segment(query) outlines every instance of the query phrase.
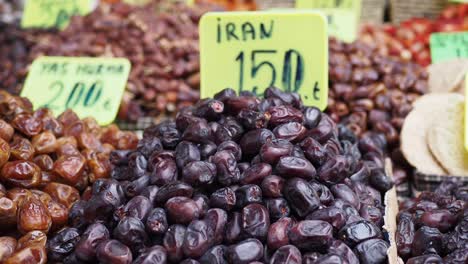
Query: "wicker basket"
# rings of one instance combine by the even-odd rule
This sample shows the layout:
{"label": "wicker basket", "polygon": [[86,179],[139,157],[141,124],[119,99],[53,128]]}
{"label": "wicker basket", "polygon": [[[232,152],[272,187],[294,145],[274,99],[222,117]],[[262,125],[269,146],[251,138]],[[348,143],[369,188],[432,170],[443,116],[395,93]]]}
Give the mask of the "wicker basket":
{"label": "wicker basket", "polygon": [[414,17],[434,18],[438,16],[443,9],[450,3],[446,0],[390,0],[390,10],[391,18],[392,22],[396,24]]}
{"label": "wicker basket", "polygon": [[386,0],[362,0],[361,21],[362,22],[377,24],[382,24],[384,20],[384,16],[386,5]]}
{"label": "wicker basket", "polygon": [[[362,0],[361,21],[364,22],[368,22],[375,23],[379,24],[383,22],[385,6],[386,0]],[[274,8],[293,8],[295,5],[295,0],[256,0],[258,9],[262,10]]]}
{"label": "wicker basket", "polygon": [[136,122],[129,122],[117,119],[115,122],[117,125],[121,130],[132,131],[142,131],[151,126],[159,123],[163,121],[171,119],[169,117],[161,116],[157,117],[143,117],[139,118]]}
{"label": "wicker basket", "polygon": [[463,184],[468,184],[468,177],[466,176],[450,176],[436,175],[424,174],[420,172],[416,171],[414,175],[413,184],[413,191],[419,192],[424,191],[432,191],[437,188],[440,184],[441,183],[448,178],[453,178],[460,182],[465,183]]}

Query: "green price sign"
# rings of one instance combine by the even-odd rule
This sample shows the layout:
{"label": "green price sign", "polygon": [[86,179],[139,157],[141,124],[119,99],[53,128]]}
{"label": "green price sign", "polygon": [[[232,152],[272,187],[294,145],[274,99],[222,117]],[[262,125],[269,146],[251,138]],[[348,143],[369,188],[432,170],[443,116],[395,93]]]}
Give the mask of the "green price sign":
{"label": "green price sign", "polygon": [[251,91],[260,96],[267,87],[275,86],[286,91],[295,92],[300,94],[305,104],[316,106],[323,110],[327,107],[328,89],[328,49],[327,24],[324,16],[316,12],[308,11],[275,11],[259,12],[217,12],[209,13],[203,16],[200,23],[201,88],[201,94],[202,98],[210,97],[221,90],[227,88],[232,88],[238,91]]}
{"label": "green price sign", "polygon": [[432,63],[435,63],[452,59],[459,58],[468,58],[468,32],[460,32],[458,33],[437,33],[431,34],[430,39],[430,46]]}
{"label": "green price sign", "polygon": [[326,15],[328,24],[328,31],[330,35],[347,42],[353,42],[357,37],[362,5],[362,0],[296,0],[296,8],[303,9],[312,9],[320,11]]}
{"label": "green price sign", "polygon": [[30,68],[21,96],[29,98],[32,102],[35,108],[46,107],[52,109],[57,116],[68,108],[72,109],[82,118],[88,116],[93,116],[102,125],[110,124],[116,117],[126,85],[131,66],[129,60],[122,58],[96,58],[74,57],[40,57],[34,61]]}
{"label": "green price sign", "polygon": [[25,4],[21,25],[24,28],[49,28],[53,27],[61,29],[65,28],[73,15],[84,15],[92,11],[95,0],[27,0]]}

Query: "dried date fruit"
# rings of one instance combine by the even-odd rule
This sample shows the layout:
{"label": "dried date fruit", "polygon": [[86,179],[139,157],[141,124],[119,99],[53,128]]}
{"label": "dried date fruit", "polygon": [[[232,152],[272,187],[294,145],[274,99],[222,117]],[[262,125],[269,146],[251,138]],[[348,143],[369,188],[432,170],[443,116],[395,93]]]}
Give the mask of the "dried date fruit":
{"label": "dried date fruit", "polygon": [[[110,157],[112,179],[98,179],[83,193],[80,201],[73,201],[65,190],[56,193],[49,183],[45,189],[55,201],[59,199],[70,205],[69,224],[78,230],[80,238],[74,249],[53,256],[63,261],[109,261],[115,257],[115,261],[128,262],[130,253],[135,263],[292,263],[359,263],[359,259],[380,264],[386,257],[381,254],[387,245],[382,239],[384,188],[377,189],[370,185],[371,170],[381,169],[382,163],[377,159],[362,160],[367,154],[375,152],[382,145],[377,139],[360,144],[355,135],[348,131],[341,138],[337,126],[326,114],[318,113],[314,108],[304,109],[298,96],[268,87],[263,100],[245,91],[239,98],[229,90],[219,93],[215,100],[203,100],[179,113],[175,122],[165,121],[146,130],[136,149],[113,152]],[[276,139],[275,129],[290,122],[278,118],[274,123],[266,122],[270,109],[282,105],[306,131],[307,137],[303,141]],[[204,132],[192,131],[198,122],[201,130],[209,127],[211,136],[206,138]],[[121,250],[113,257],[105,251],[113,245]],[[81,150],[81,155],[86,159],[94,156],[94,151]],[[64,235],[60,231],[52,241],[61,241]],[[166,132],[173,136],[166,141],[161,139]],[[454,211],[460,205],[452,204]]]}
{"label": "dried date fruit", "polygon": [[10,144],[11,156],[18,160],[22,159],[23,160],[27,160],[31,159],[34,153],[34,148],[30,141],[23,137],[18,135],[14,135],[13,138],[12,142],[10,142]]}
{"label": "dried date fruit", "polygon": [[32,162],[28,161],[12,161],[6,163],[3,167],[1,173],[1,177],[3,181],[13,186],[28,188],[39,187],[41,180],[41,175],[39,166]]}
{"label": "dried date fruit", "polygon": [[292,244],[296,246],[301,249],[315,250],[320,251],[328,248],[333,238],[333,227],[328,223],[324,221],[318,220],[304,220],[292,226],[291,230],[289,232],[289,238]]}
{"label": "dried date fruit", "polygon": [[18,208],[17,219],[18,230],[22,233],[26,233],[30,231],[38,230],[47,233],[51,227],[52,223],[52,219],[45,205],[39,200],[33,197],[27,197],[21,202]]}
{"label": "dried date fruit", "polygon": [[[382,133],[388,145],[388,154],[399,150],[400,144],[398,135],[401,130],[403,120],[412,108],[412,101],[428,91],[428,74],[426,69],[414,63],[404,59],[391,57],[388,53],[383,55],[379,54],[382,49],[378,46],[365,40],[358,40],[351,43],[347,43],[331,38],[329,42],[330,57],[329,61],[330,95],[330,102],[327,112],[339,123],[356,134],[360,138],[369,137],[367,132],[373,132]],[[412,175],[412,170],[405,162],[392,156],[393,162],[398,166],[394,166],[394,176],[398,170],[403,170],[407,174]],[[404,191],[408,189],[408,177],[406,176],[397,183],[402,186],[399,190]]]}
{"label": "dried date fruit", "polygon": [[1,237],[0,238],[0,261],[4,261],[12,255],[15,251],[17,243],[16,239],[12,238],[14,237],[3,236]]}

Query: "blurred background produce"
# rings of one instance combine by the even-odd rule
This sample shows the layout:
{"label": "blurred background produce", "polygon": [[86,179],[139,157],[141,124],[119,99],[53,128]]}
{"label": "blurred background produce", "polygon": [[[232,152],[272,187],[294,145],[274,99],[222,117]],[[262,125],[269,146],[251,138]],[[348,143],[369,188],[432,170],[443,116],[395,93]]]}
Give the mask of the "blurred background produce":
{"label": "blurred background produce", "polygon": [[419,17],[410,18],[397,24],[388,24],[383,26],[369,25],[364,25],[361,30],[361,39],[368,44],[376,47],[382,55],[387,55],[396,56],[408,61],[414,62],[427,67],[431,62],[429,44],[430,34],[437,32],[459,32],[468,30],[468,4],[450,5],[440,13],[436,19],[423,18]]}
{"label": "blurred background produce", "polygon": [[21,90],[28,71],[27,69],[30,63],[30,55],[31,49],[39,40],[55,30],[30,29],[26,30],[22,29],[16,24],[11,24],[0,22],[0,87],[11,93],[16,95],[20,93]]}
{"label": "blurred background produce", "polygon": [[0,22],[9,23],[11,23],[18,22],[21,18],[22,11],[24,6],[24,1],[26,0],[0,0]]}
{"label": "blurred background produce", "polygon": [[215,10],[217,6],[203,4],[192,8],[177,2],[162,2],[157,1],[143,6],[133,6],[122,3],[117,3],[112,5],[102,4],[93,12],[86,16],[73,18],[69,26],[58,34],[48,35],[40,39],[32,49],[29,55],[30,61],[41,55],[60,56],[125,57],[131,61],[132,67],[126,92],[124,96],[119,114],[119,119],[135,122],[143,116],[156,117],[163,115],[170,115],[183,106],[193,104],[199,97],[198,21],[203,13],[209,10]]}
{"label": "blurred background produce", "polygon": [[412,173],[412,167],[408,166],[401,154],[399,137],[404,119],[411,110],[413,101],[428,90],[427,83],[428,75],[425,69],[417,64],[379,54],[377,49],[361,41],[356,41],[349,44],[331,38],[329,45],[330,52],[329,57],[329,79],[330,85],[328,111],[334,120],[346,126],[358,136],[366,135],[367,130],[381,133],[385,136],[387,144],[387,155],[391,157],[394,163],[393,175],[397,186],[397,190],[403,194],[409,194],[408,178]]}

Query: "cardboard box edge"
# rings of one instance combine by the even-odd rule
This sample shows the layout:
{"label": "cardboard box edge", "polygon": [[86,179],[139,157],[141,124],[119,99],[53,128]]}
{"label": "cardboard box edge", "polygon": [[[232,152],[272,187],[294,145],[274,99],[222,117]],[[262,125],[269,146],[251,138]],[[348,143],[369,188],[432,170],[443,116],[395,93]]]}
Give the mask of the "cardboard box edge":
{"label": "cardboard box edge", "polygon": [[[384,220],[384,224],[383,229],[388,233],[388,237],[390,244],[390,246],[387,252],[389,264],[404,263],[402,259],[398,256],[395,238],[396,229],[397,229],[396,217],[399,211],[398,206],[398,202],[396,190],[395,186],[385,193],[384,200],[385,211]],[[387,158],[385,162],[385,171],[388,177],[392,177],[392,165],[391,160]]]}

